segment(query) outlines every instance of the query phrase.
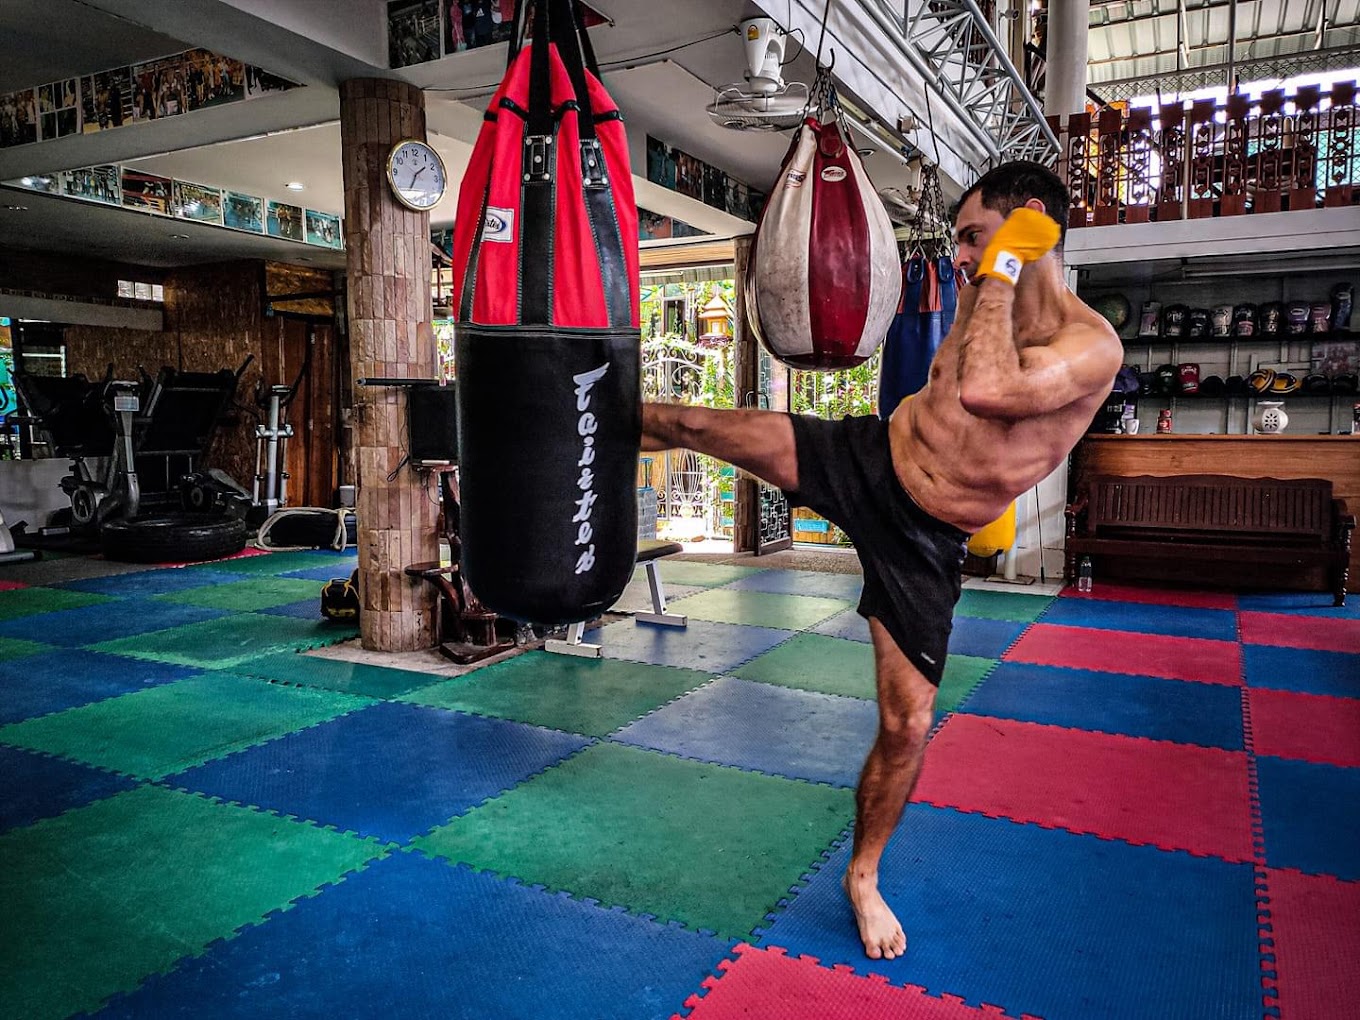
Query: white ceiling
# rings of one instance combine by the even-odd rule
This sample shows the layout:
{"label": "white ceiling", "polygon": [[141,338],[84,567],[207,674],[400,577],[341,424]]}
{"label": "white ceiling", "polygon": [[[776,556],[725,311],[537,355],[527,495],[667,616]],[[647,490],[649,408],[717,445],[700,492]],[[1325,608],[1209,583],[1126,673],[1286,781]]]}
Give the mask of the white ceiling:
{"label": "white ceiling", "polygon": [[[451,190],[431,216],[435,225],[452,223],[459,183],[487,102],[504,69],[505,47],[493,46],[393,72],[375,63],[386,59],[380,0],[72,0],[3,0],[0,9],[0,80],[5,88],[24,87],[202,45],[293,77],[308,87],[174,118],[0,151],[0,181],[104,162],[119,162],[157,174],[338,213],[343,209],[337,83],[356,74],[404,78],[426,90],[428,136],[450,169]],[[726,236],[750,231],[750,224],[645,181],[645,135],[653,134],[761,189],[769,188],[789,143],[786,133],[738,133],[714,126],[704,111],[717,87],[740,78],[745,58],[736,22],[759,10],[744,0],[677,0],[663,5],[630,0],[598,0],[593,6],[614,20],[591,31],[607,85],[626,118],[640,205]],[[26,193],[24,214],[0,212],[0,244],[94,254],[164,266],[231,257],[310,258],[320,263],[342,263],[343,257],[286,242]],[[879,186],[906,187],[908,177],[900,160],[875,152],[865,162]],[[815,69],[809,54],[800,51],[785,72],[791,79],[810,81]],[[220,46],[226,27],[239,29],[235,43]],[[300,194],[283,187],[290,180],[305,184]],[[170,233],[189,233],[192,242],[172,240]],[[241,35],[242,20],[253,22],[254,30]],[[77,225],[87,212],[90,226],[85,232]]]}
{"label": "white ceiling", "polygon": [[[506,58],[504,46],[487,47],[398,71],[385,68],[384,0],[0,0],[0,92],[200,46],[254,63],[304,84],[303,88],[174,118],[0,151],[0,181],[104,162],[120,162],[165,175],[339,213],[342,209],[337,84],[355,76],[400,77],[426,89],[428,132],[457,183]],[[747,231],[750,225],[645,181],[645,136],[650,133],[760,188],[768,188],[787,146],[787,134],[745,134],[714,127],[703,110],[717,87],[739,78],[745,57],[735,26],[742,17],[762,12],[749,0],[591,0],[612,22],[590,32],[609,87],[628,124],[640,205],[725,235]],[[287,242],[27,194],[22,215],[0,210],[0,245],[99,254],[166,265],[230,257],[309,258],[335,263],[337,255]],[[1213,59],[1226,38],[1226,0],[1092,0],[1091,79],[1176,67],[1176,4],[1185,4],[1192,60]],[[1239,40],[1254,31],[1264,38],[1241,47],[1247,53],[1294,44],[1318,17],[1324,0],[1239,0]],[[1328,0],[1324,42],[1355,38],[1360,0]],[[908,189],[913,177],[897,158],[874,150],[865,163],[879,189]],[[814,69],[810,54],[800,51],[784,72],[793,80],[811,81]],[[451,223],[457,198],[454,187],[431,217],[436,224]],[[189,233],[192,243],[169,243],[168,233]],[[305,183],[300,195],[282,187],[290,179]]]}

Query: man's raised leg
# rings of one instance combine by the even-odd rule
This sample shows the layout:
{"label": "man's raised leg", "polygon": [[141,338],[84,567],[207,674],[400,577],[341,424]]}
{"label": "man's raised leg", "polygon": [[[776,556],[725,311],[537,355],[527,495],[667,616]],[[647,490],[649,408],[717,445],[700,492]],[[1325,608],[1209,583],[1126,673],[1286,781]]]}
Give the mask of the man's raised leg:
{"label": "man's raised leg", "polygon": [[687,449],[723,460],[785,491],[798,491],[797,457],[793,429],[788,415],[780,412],[742,409],[730,410],[664,404],[644,403],[643,409],[642,450],[657,451],[675,448]]}
{"label": "man's raised leg", "polygon": [[873,959],[894,959],[906,951],[906,934],[877,889],[879,861],[915,785],[922,764],[926,740],[932,725],[936,689],[909,661],[879,621],[871,618],[869,623],[875,653],[880,729],[865,764],[857,790],[857,810],[851,863],[844,880],[867,956]]}

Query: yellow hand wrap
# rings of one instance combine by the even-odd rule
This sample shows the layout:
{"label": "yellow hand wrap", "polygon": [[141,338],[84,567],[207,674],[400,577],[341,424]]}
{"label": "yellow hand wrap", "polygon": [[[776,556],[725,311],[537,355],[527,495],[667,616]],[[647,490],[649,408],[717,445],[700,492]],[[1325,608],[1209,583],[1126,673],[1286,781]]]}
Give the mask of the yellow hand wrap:
{"label": "yellow hand wrap", "polygon": [[991,238],[983,254],[978,268],[973,275],[976,282],[989,275],[1015,285],[1018,281],[1023,264],[1035,261],[1045,255],[1058,243],[1060,232],[1059,224],[1046,214],[1024,206],[1013,210]]}

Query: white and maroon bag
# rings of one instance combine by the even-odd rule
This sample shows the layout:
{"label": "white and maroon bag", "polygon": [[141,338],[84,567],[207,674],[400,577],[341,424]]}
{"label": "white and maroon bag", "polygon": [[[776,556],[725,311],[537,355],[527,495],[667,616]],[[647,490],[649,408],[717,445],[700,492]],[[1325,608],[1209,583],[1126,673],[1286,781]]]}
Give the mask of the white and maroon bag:
{"label": "white and maroon bag", "polygon": [[868,359],[883,340],[896,312],[901,288],[901,267],[892,223],[849,138],[842,111],[829,83],[822,83],[823,106],[798,129],[759,221],[745,281],[748,321],[759,339],[774,357],[795,368],[831,371],[853,367]]}

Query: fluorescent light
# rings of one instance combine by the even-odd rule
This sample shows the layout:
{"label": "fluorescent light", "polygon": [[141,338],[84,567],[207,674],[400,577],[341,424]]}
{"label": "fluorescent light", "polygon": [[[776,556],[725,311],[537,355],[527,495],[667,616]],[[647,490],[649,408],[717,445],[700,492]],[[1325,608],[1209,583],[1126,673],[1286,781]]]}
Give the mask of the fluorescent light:
{"label": "fluorescent light", "polygon": [[294,181],[290,181],[285,184],[285,188],[291,191],[299,192],[304,190],[305,186],[302,182]]}

